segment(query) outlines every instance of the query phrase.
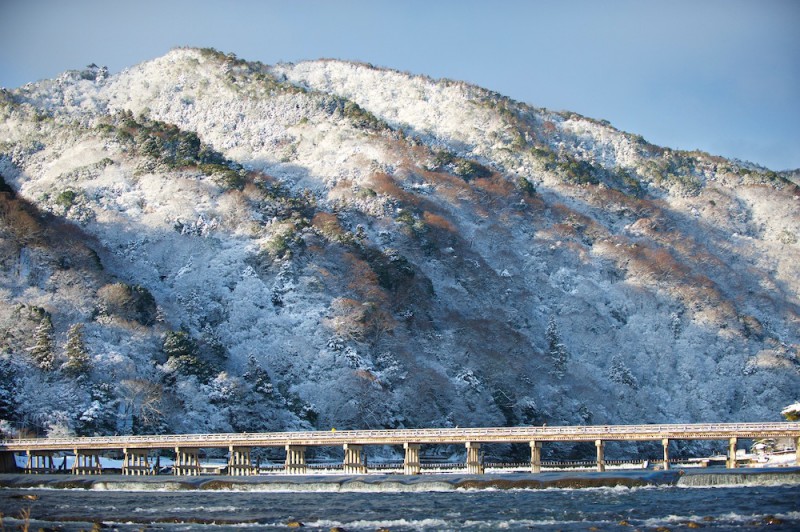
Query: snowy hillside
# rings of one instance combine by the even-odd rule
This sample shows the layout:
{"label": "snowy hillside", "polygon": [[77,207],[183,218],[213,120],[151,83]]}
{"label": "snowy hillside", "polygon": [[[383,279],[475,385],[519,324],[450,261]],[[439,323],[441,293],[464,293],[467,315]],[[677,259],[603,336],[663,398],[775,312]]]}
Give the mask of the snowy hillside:
{"label": "snowy hillside", "polygon": [[772,420],[796,398],[800,377],[800,189],[787,175],[702,153],[673,151],[589,118],[532,107],[475,86],[331,60],[267,66],[210,50],[180,49],[117,74],[92,66],[0,94],[0,252],[0,418],[6,431],[22,425],[45,434],[72,432],[79,434],[169,431],[251,431],[287,429]]}

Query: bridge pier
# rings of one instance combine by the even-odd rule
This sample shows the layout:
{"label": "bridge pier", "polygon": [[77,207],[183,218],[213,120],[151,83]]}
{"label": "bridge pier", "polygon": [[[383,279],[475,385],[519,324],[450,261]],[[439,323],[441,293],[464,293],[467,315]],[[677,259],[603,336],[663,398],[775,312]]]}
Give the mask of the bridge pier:
{"label": "bridge pier", "polygon": [[27,459],[24,471],[28,474],[45,474],[54,472],[55,470],[53,458],[53,452],[45,451],[35,451],[27,450],[26,453]]}
{"label": "bridge pier", "polygon": [[345,443],[343,447],[345,455],[344,458],[344,467],[343,469],[345,474],[366,474],[366,467],[362,458],[362,446],[360,445],[349,444]]}
{"label": "bridge pier", "polygon": [[604,441],[599,439],[595,441],[597,453],[597,471],[601,472],[605,471],[605,466],[606,466],[604,454]]}
{"label": "bridge pier", "polygon": [[256,473],[251,461],[250,448],[248,447],[243,447],[229,446],[228,474],[235,476],[248,476]]}
{"label": "bridge pier", "polygon": [[484,474],[484,468],[479,456],[480,443],[466,442],[465,446],[467,450],[466,468],[468,474]]}
{"label": "bridge pier", "polygon": [[418,475],[421,473],[420,454],[420,445],[418,444],[404,443],[405,454],[404,463],[404,475]]}
{"label": "bridge pier", "polygon": [[200,474],[199,455],[199,449],[195,448],[185,448],[175,447],[175,461],[173,465],[173,475],[181,475],[196,476]]}
{"label": "bridge pier", "polygon": [[531,473],[541,473],[541,463],[542,441],[530,441],[531,455]]}
{"label": "bridge pier", "polygon": [[737,443],[738,441],[736,437],[729,438],[729,448],[727,464],[727,468],[737,468],[736,457]]}
{"label": "bridge pier", "polygon": [[300,475],[306,474],[307,470],[307,466],[305,456],[305,452],[306,448],[304,446],[290,445],[286,445],[285,473],[291,475],[297,474]]}
{"label": "bridge pier", "polygon": [[72,475],[97,475],[102,474],[102,467],[100,461],[100,451],[94,450],[84,450],[74,449],[75,459],[72,468]]}
{"label": "bridge pier", "polygon": [[122,475],[145,476],[152,475],[153,473],[148,458],[149,450],[145,449],[135,449],[123,448],[124,457],[122,467]]}
{"label": "bridge pier", "polygon": [[668,450],[669,443],[669,439],[662,439],[663,453],[663,470],[669,470],[669,448]]}

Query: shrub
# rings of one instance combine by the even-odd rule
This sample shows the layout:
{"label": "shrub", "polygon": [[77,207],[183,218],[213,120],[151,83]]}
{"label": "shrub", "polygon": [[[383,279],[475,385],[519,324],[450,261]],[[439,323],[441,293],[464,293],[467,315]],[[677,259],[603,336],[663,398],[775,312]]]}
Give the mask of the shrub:
{"label": "shrub", "polygon": [[172,168],[177,168],[193,166],[212,165],[204,170],[208,173],[223,173],[223,187],[241,189],[241,185],[236,180],[226,185],[225,180],[233,177],[226,171],[241,172],[242,168],[238,163],[228,160],[221,154],[202,142],[196,132],[183,130],[172,124],[150,119],[141,114],[137,120],[129,111],[122,111],[106,122],[100,124],[97,129],[107,132],[114,132],[120,142],[130,145],[135,153]]}
{"label": "shrub", "polygon": [[546,170],[553,170],[556,166],[557,158],[555,152],[547,148],[543,147],[534,147],[530,150],[532,156],[538,160],[542,162]]}
{"label": "shrub", "polygon": [[456,229],[452,222],[441,216],[424,210],[423,215],[423,220],[426,226],[437,229],[446,231],[450,233],[455,233]]}
{"label": "shrub", "polygon": [[76,192],[70,189],[67,189],[58,194],[55,200],[55,203],[62,206],[66,209],[68,209],[73,205],[77,195]]}
{"label": "shrub", "polygon": [[266,243],[265,248],[272,257],[280,259],[287,255],[290,251],[290,242],[285,233],[277,233]]}
{"label": "shrub", "polygon": [[144,287],[137,285],[131,286],[124,283],[115,283],[105,285],[98,290],[98,296],[101,301],[101,312],[110,315],[115,315],[125,320],[134,321],[147,326],[155,324],[156,312],[156,303],[151,293]]}
{"label": "shrub", "polygon": [[787,421],[794,422],[800,421],[800,402],[786,406],[784,409],[782,409],[781,413]]}
{"label": "shrub", "polygon": [[210,175],[217,185],[226,190],[243,190],[246,183],[246,174],[241,167],[231,167],[227,165],[219,163],[202,163],[199,168],[206,174]]}
{"label": "shrub", "polygon": [[579,185],[594,184],[600,183],[596,174],[598,173],[597,169],[589,162],[575,159],[570,156],[566,156],[565,160],[558,162],[557,167],[561,172],[564,180],[568,183]]}
{"label": "shrub", "polygon": [[388,126],[377,118],[376,116],[360,107],[358,104],[352,101],[347,101],[343,107],[343,114],[357,127],[370,130],[377,131],[388,129]]}
{"label": "shrub", "polygon": [[517,181],[517,185],[521,192],[526,195],[530,197],[534,196],[536,194],[536,190],[535,185],[529,181],[526,177],[520,176]]}
{"label": "shrub", "polygon": [[491,176],[492,172],[484,166],[474,161],[463,159],[458,159],[455,163],[454,173],[463,178],[466,182],[476,178],[483,178]]}
{"label": "shrub", "polygon": [[355,238],[353,234],[345,230],[340,224],[335,214],[318,212],[312,220],[312,224],[319,232],[319,233],[332,242],[336,242],[347,245],[355,244]]}
{"label": "shrub", "polygon": [[795,233],[787,229],[783,229],[780,233],[778,238],[781,243],[788,245],[792,245],[797,243],[798,239]]}
{"label": "shrub", "polygon": [[629,194],[640,198],[644,193],[644,190],[640,181],[626,169],[622,168],[617,168],[614,176],[619,182],[624,191]]}
{"label": "shrub", "polygon": [[377,276],[378,284],[384,289],[392,292],[396,292],[402,288],[407,287],[413,280],[415,273],[413,267],[406,258],[399,254],[396,250],[388,249],[382,252],[373,248],[368,248],[363,251],[364,258]]}
{"label": "shrub", "polygon": [[37,215],[36,209],[29,203],[24,200],[17,199],[14,194],[4,193],[0,193],[0,221],[2,221],[5,229],[10,231],[16,241],[22,244],[26,244],[40,240],[43,236],[45,232],[44,226]]}
{"label": "shrub", "polygon": [[440,150],[435,153],[434,158],[434,167],[439,168],[443,167],[451,163],[455,160],[455,156],[451,153],[445,150]]}

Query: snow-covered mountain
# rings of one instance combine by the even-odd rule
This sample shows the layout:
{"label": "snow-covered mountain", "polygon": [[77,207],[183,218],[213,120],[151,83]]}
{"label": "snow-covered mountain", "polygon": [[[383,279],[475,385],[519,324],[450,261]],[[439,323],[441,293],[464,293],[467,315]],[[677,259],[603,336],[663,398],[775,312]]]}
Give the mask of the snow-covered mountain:
{"label": "snow-covered mountain", "polygon": [[580,115],[539,109],[468,84],[332,60],[266,66],[207,49],[181,49],[114,75],[95,65],[0,94],[0,262],[0,419],[49,433],[259,430],[590,423],[769,420],[797,397],[800,380],[800,188],[785,174],[699,152],[673,151]]}

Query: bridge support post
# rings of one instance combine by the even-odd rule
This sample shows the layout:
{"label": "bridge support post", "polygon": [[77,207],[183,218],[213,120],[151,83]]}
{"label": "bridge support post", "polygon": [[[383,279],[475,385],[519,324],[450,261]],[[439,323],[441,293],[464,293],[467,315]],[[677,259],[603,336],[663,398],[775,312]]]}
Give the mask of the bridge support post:
{"label": "bridge support post", "polygon": [[254,468],[251,461],[250,447],[243,447],[229,446],[229,452],[228,471],[229,475],[238,476],[248,476],[254,474]]}
{"label": "bridge support post", "polygon": [[102,474],[102,468],[99,456],[99,451],[91,450],[84,450],[74,449],[75,459],[72,468],[72,474],[77,475],[97,475]]}
{"label": "bridge support post", "polygon": [[663,469],[668,471],[669,467],[669,439],[666,438],[662,440],[663,452]]}
{"label": "bridge support post", "polygon": [[480,443],[466,442],[465,446],[467,450],[466,468],[468,474],[484,474],[484,468],[479,456]]}
{"label": "bridge support post", "polygon": [[175,447],[175,461],[173,467],[173,475],[181,475],[196,476],[200,474],[199,457],[199,449],[193,448],[185,448]]}
{"label": "bridge support post", "polygon": [[291,475],[297,474],[301,475],[307,473],[307,466],[305,456],[305,447],[293,445],[286,445],[285,473]]}
{"label": "bridge support post", "polygon": [[541,463],[542,441],[530,441],[531,455],[531,473],[541,473]]}
{"label": "bridge support post", "polygon": [[149,463],[148,456],[149,450],[145,449],[135,449],[123,448],[124,456],[122,467],[122,474],[125,475],[144,476],[153,474],[152,470]]}
{"label": "bridge support post", "polygon": [[601,472],[605,471],[605,466],[606,466],[604,454],[604,441],[599,439],[595,441],[597,453],[597,471]]}
{"label": "bridge support post", "polygon": [[404,463],[404,475],[419,475],[421,471],[420,456],[420,445],[418,444],[404,443],[405,454]]}
{"label": "bridge support post", "polygon": [[362,446],[360,445],[349,444],[345,443],[343,446],[345,455],[344,458],[344,474],[366,474],[366,467],[362,458]]}
{"label": "bridge support post", "polygon": [[736,460],[737,440],[736,436],[729,439],[729,448],[727,464],[727,468],[736,468],[737,466]]}
{"label": "bridge support post", "polygon": [[51,473],[55,470],[53,458],[53,453],[48,451],[35,451],[27,450],[26,453],[27,459],[24,471],[28,474],[44,474]]}

